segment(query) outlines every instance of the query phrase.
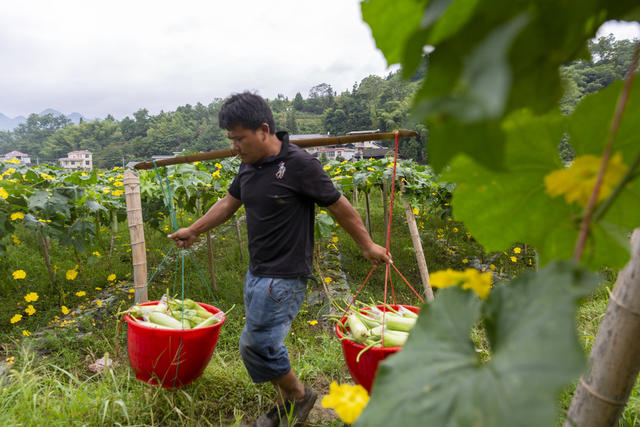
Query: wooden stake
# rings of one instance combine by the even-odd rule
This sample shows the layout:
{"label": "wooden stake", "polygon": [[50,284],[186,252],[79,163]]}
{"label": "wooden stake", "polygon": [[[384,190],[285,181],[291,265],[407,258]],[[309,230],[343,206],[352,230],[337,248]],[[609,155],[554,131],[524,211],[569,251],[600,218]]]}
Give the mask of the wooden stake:
{"label": "wooden stake", "polygon": [[142,213],[140,191],[140,182],[137,173],[131,169],[127,169],[124,173],[124,181],[127,218],[130,234],[133,265],[135,297],[135,302],[146,302],[148,298],[146,286],[147,282],[147,271],[146,250],[144,232],[144,225]]}
{"label": "wooden stake", "polygon": [[47,268],[50,281],[51,285],[55,285],[54,273],[52,268],[48,251],[47,243],[42,233],[38,230],[38,234],[40,241],[44,259],[45,259],[45,264]]}
{"label": "wooden stake", "polygon": [[418,230],[417,224],[410,205],[405,199],[403,203],[411,238],[413,245],[418,267],[426,298],[429,302],[434,299],[433,291],[430,285],[429,276],[426,260],[424,254],[422,245]]}
{"label": "wooden stake", "polygon": [[618,276],[604,316],[589,357],[589,370],[580,380],[564,423],[564,427],[581,426],[579,427],[617,426],[619,418],[623,411],[640,371],[640,227],[633,231],[631,242],[631,259]]}

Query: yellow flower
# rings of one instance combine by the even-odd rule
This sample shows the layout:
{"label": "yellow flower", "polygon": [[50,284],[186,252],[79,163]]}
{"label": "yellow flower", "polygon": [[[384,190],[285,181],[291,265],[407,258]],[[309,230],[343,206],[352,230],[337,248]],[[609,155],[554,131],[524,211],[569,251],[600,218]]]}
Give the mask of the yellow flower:
{"label": "yellow flower", "polygon": [[340,239],[336,236],[335,235],[332,239],[333,243],[337,243],[339,240]]}
{"label": "yellow flower", "polygon": [[330,277],[325,277],[324,280],[324,282],[328,284],[332,282],[332,278]]}
{"label": "yellow flower", "polygon": [[316,325],[317,323],[318,325],[318,321],[316,320],[311,320],[307,322],[309,323],[308,324],[312,326]]}
{"label": "yellow flower", "polygon": [[112,273],[113,274],[108,275],[107,280],[110,281],[115,281],[116,279],[116,275]]}
{"label": "yellow flower", "polygon": [[135,289],[131,288],[130,290],[129,288],[129,293],[135,293]]}
{"label": "yellow flower", "polygon": [[31,335],[31,334],[32,333],[27,330],[23,330],[22,333],[23,336],[27,336],[27,337]]}
{"label": "yellow flower", "polygon": [[22,315],[20,314],[16,314],[10,319],[10,323],[14,324],[15,323],[19,322],[22,318]]}
{"label": "yellow flower", "polygon": [[353,424],[357,419],[369,400],[368,394],[365,388],[360,385],[340,384],[339,386],[335,381],[330,384],[330,393],[324,396],[321,403],[324,408],[333,408],[344,423]]}
{"label": "yellow flower", "polygon": [[20,269],[13,272],[12,275],[15,280],[23,279],[26,277],[26,273],[25,271]]}
{"label": "yellow flower", "polygon": [[420,212],[418,208],[416,207],[414,207],[412,211],[415,216],[419,215],[419,211]]}
{"label": "yellow flower", "polygon": [[123,185],[123,183],[118,181],[119,182],[114,182],[113,185],[115,187],[122,187]]}
{"label": "yellow flower", "polygon": [[25,301],[28,302],[34,302],[38,300],[39,298],[38,294],[35,292],[31,292],[24,296]]}
{"label": "yellow flower", "polygon": [[375,171],[375,168],[371,167],[367,167],[367,170],[370,171]]}
{"label": "yellow flower", "polygon": [[457,227],[453,227],[453,232],[458,232],[459,231]]}
{"label": "yellow flower", "polygon": [[469,262],[468,259],[464,258],[463,260],[462,258],[462,263],[465,264],[467,264]]}
{"label": "yellow flower", "polygon": [[217,178],[221,178],[220,170],[218,170],[214,171],[211,175],[213,176],[211,177]]}
{"label": "yellow flower", "polygon": [[515,256],[511,256],[510,259],[511,261],[515,263],[517,262],[517,258]]}
{"label": "yellow flower", "polygon": [[5,189],[0,187],[0,198],[5,199],[7,198],[9,194],[8,193]]}
{"label": "yellow flower", "polygon": [[53,220],[47,219],[40,219],[39,217],[38,221],[42,223],[51,223],[52,221]]}
{"label": "yellow flower", "polygon": [[489,268],[493,271],[497,270],[496,269],[496,266],[494,264],[490,264]]}
{"label": "yellow flower", "polygon": [[96,300],[96,304],[100,307],[101,307],[103,303],[102,302],[101,300]]}
{"label": "yellow flower", "polygon": [[67,307],[63,305],[62,307],[61,305],[61,311],[63,315],[67,315],[70,311]]}
{"label": "yellow flower", "polygon": [[84,291],[79,291],[75,293],[76,296],[81,297],[86,295],[86,292]]}
{"label": "yellow flower", "polygon": [[215,167],[219,169],[222,169],[223,166],[219,163],[215,163]]}
{"label": "yellow flower", "polygon": [[118,189],[120,190],[116,190],[111,193],[111,195],[115,196],[119,196],[125,193],[123,192],[125,191]]}
{"label": "yellow flower", "polygon": [[93,255],[99,258],[101,257],[101,255],[99,251],[96,251],[92,252],[92,254]]}
{"label": "yellow flower", "polygon": [[95,287],[95,290],[100,291],[103,289],[100,287]]}
{"label": "yellow flower", "polygon": [[10,219],[13,221],[24,218],[24,213],[22,212],[15,212],[11,214]]}
{"label": "yellow flower", "polygon": [[67,270],[65,276],[67,280],[74,280],[76,277],[78,273],[78,271],[74,269],[72,270]]}
{"label": "yellow flower", "polygon": [[516,247],[515,249],[514,247],[514,252],[515,254],[519,254],[521,253],[521,249],[520,247]]}
{"label": "yellow flower", "polygon": [[13,235],[12,233],[11,238],[14,244],[18,245],[22,243],[21,242],[19,238],[15,235]]}
{"label": "yellow flower", "polygon": [[[602,159],[594,155],[584,155],[576,158],[568,169],[555,170],[544,177],[544,182],[547,193],[552,197],[556,197],[563,194],[567,204],[575,202],[583,207],[587,206],[590,198],[593,191]],[[615,186],[621,181],[628,169],[628,168],[623,162],[619,152],[609,159],[598,195],[597,202],[600,202],[610,196]]]}
{"label": "yellow flower", "polygon": [[25,309],[24,311],[30,316],[34,314],[36,311],[36,309],[32,306],[34,305],[29,304]]}
{"label": "yellow flower", "polygon": [[326,171],[328,171],[330,168],[331,170],[331,165],[327,165],[322,168]]}
{"label": "yellow flower", "polygon": [[477,270],[468,267],[465,271],[455,271],[451,269],[440,271],[430,274],[430,278],[431,286],[438,288],[444,288],[452,286],[459,286],[463,289],[471,289],[482,299],[486,299],[489,293],[491,286],[492,275],[490,272],[482,273]]}

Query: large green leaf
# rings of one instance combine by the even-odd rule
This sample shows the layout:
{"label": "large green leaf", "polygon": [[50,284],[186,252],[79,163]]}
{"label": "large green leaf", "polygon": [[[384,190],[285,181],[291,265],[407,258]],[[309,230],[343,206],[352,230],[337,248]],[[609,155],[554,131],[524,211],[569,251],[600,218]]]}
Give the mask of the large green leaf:
{"label": "large green leaf", "polygon": [[[369,403],[355,424],[364,426],[392,425],[411,426],[548,426],[554,424],[556,416],[555,398],[560,390],[584,369],[584,354],[576,336],[574,318],[577,301],[597,286],[597,277],[570,262],[555,262],[539,272],[528,272],[512,282],[496,286],[484,304],[472,293],[455,288],[441,290],[434,301],[423,308],[417,323],[402,351],[384,361],[379,367]],[[491,349],[491,359],[485,363],[481,361],[470,337],[471,329],[483,312],[488,339]]]}

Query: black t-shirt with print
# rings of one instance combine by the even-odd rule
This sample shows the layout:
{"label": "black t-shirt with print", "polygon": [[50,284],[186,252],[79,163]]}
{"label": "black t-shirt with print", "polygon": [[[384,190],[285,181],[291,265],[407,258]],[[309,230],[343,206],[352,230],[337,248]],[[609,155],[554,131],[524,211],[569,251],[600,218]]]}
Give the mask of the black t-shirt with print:
{"label": "black t-shirt with print", "polygon": [[242,201],[246,211],[250,258],[249,272],[257,276],[286,278],[309,276],[312,272],[312,261],[314,238],[315,203],[324,208],[339,200],[340,194],[324,171],[319,161],[301,148],[289,142],[287,132],[277,132],[277,137],[283,142],[280,153],[255,164],[242,163],[237,175],[228,190],[232,196]]}

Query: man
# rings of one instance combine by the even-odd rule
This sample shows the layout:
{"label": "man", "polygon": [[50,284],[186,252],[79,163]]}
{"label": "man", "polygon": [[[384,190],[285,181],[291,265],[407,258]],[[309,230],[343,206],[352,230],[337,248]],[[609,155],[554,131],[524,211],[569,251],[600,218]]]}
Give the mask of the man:
{"label": "man", "polygon": [[384,248],[374,243],[368,234],[357,211],[337,190],[316,159],[300,148],[289,142],[287,132],[276,132],[272,113],[266,101],[257,95],[245,92],[232,96],[224,102],[219,113],[219,126],[227,130],[233,149],[242,160],[238,173],[224,197],[214,204],[208,212],[188,227],[180,229],[169,236],[180,247],[189,247],[199,235],[225,222],[244,204],[246,212],[250,261],[244,284],[245,324],[240,339],[239,347],[244,364],[253,381],[257,383],[270,381],[275,387],[280,404],[256,420],[255,426],[287,425],[287,414],[298,423],[304,422],[317,397],[314,391],[300,382],[292,370],[284,340],[305,298],[307,282],[312,273],[315,204],[327,208],[360,247],[365,257],[375,264],[392,262]]}

